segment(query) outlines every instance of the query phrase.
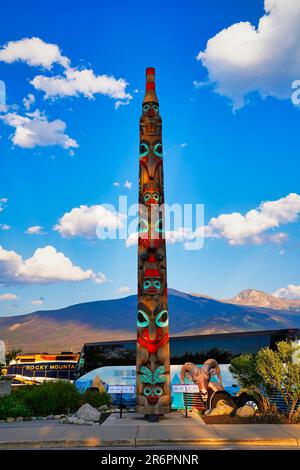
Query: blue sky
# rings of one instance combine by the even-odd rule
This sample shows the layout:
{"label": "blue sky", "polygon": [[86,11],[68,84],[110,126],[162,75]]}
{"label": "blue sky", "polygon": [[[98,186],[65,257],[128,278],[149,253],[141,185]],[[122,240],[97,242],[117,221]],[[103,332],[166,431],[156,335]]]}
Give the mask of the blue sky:
{"label": "blue sky", "polygon": [[[171,203],[200,203],[205,205],[206,238],[203,250],[188,251],[181,242],[168,245],[168,285],[184,291],[202,293],[220,298],[229,298],[242,289],[253,288],[292,297],[300,297],[299,248],[299,107],[291,102],[291,83],[300,78],[300,67],[295,60],[300,51],[300,12],[297,0],[266,0],[266,14],[263,0],[227,1],[181,1],[144,3],[136,1],[89,1],[72,8],[60,1],[32,2],[29,6],[20,1],[2,6],[2,21],[0,33],[0,79],[6,83],[6,107],[2,106],[0,117],[0,316],[15,315],[42,309],[59,308],[73,303],[117,297],[136,292],[137,246],[126,247],[124,240],[98,240],[83,228],[72,210],[84,205],[87,216],[93,217],[102,204],[118,204],[119,195],[127,195],[129,204],[137,202],[138,176],[138,126],[144,89],[145,67],[154,66],[163,127],[166,202]],[[294,41],[280,48],[286,27]],[[82,72],[87,70],[92,74],[88,91]],[[77,72],[81,72],[75,84],[65,78]],[[254,221],[244,215],[255,208]],[[73,235],[63,224],[72,221]],[[66,213],[59,230],[52,229]],[[113,77],[107,86],[104,76]],[[255,31],[262,17],[259,34]],[[31,38],[39,38],[39,42],[30,43]],[[40,272],[45,265],[48,276]],[[270,200],[272,205],[261,205]]]}

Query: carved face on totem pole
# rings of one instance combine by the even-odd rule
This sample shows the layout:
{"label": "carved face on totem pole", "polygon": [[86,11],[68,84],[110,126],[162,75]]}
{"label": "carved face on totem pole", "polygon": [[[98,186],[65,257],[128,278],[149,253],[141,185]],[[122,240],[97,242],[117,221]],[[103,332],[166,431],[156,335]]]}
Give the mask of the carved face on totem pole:
{"label": "carved face on totem pole", "polygon": [[169,320],[167,298],[166,251],[164,232],[164,218],[163,209],[164,199],[163,168],[162,125],[155,89],[155,70],[149,67],[146,71],[146,92],[142,108],[142,115],[140,121],[140,145],[139,160],[140,164],[139,183],[139,198],[140,210],[139,214],[138,261],[138,293],[137,328],[137,412],[147,415],[155,414],[160,415],[170,412],[170,381],[169,377],[170,369],[169,346]]}

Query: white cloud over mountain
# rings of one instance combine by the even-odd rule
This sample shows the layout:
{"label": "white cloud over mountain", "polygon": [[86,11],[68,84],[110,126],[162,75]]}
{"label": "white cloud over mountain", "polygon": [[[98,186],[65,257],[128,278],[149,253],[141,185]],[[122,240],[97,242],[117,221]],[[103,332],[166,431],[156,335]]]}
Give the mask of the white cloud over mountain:
{"label": "white cloud over mountain", "polygon": [[61,252],[58,252],[53,246],[49,245],[42,248],[38,248],[30,258],[24,260],[21,255],[12,250],[9,251],[0,246],[0,283],[4,285],[13,284],[45,284],[66,281],[77,281],[92,280],[99,283],[103,282],[107,279],[103,273],[96,273],[90,269],[85,270],[78,266],[74,265],[70,259]]}
{"label": "white cloud over mountain", "polygon": [[245,105],[249,93],[257,91],[262,97],[271,96],[281,99],[291,98],[291,84],[300,77],[300,0],[264,0],[265,15],[261,17],[257,28],[249,22],[245,21],[236,23],[221,31],[209,40],[204,51],[199,52],[197,59],[207,68],[209,81],[214,84],[216,92],[227,97],[232,101],[234,109],[239,109]]}
{"label": "white cloud over mountain", "polygon": [[7,294],[1,294],[0,297],[0,301],[5,301],[16,300],[18,299],[17,295],[9,293],[5,293]]}
{"label": "white cloud over mountain", "polygon": [[14,145],[24,148],[31,149],[39,146],[41,147],[57,145],[63,147],[64,149],[77,148],[78,144],[75,139],[71,138],[65,133],[66,127],[66,123],[59,119],[48,121],[47,117],[37,109],[34,113],[26,113],[25,117],[14,112],[10,112],[4,115],[0,115],[0,119],[6,124],[14,128],[15,132],[12,136],[12,141]]}
{"label": "white cloud over mountain", "polygon": [[293,299],[291,300],[296,300],[300,299],[300,285],[295,285],[291,284],[286,287],[278,289],[273,295],[277,297],[284,298]]}
{"label": "white cloud over mountain", "polygon": [[58,224],[54,225],[54,230],[59,232],[64,237],[76,237],[76,236],[88,238],[97,238],[97,229],[102,228],[113,229],[122,227],[122,217],[121,215],[110,210],[101,205],[92,205],[94,206],[81,205],[80,207],[74,208],[69,212],[65,213],[59,220]]}
{"label": "white cloud over mountain", "polygon": [[287,196],[274,201],[270,201],[262,202],[257,209],[251,209],[244,215],[238,212],[234,212],[229,214],[222,214],[211,219],[205,228],[205,238],[224,238],[232,245],[241,245],[249,242],[259,244],[265,241],[279,242],[286,239],[286,234],[281,232],[272,234],[266,233],[268,230],[277,228],[284,224],[296,221],[300,212],[300,194],[292,193]]}

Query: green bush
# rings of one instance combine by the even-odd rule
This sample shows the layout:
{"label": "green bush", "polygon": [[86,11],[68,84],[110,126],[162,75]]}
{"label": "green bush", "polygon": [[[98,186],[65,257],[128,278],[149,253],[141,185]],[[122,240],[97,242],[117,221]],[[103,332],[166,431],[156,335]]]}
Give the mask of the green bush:
{"label": "green bush", "polygon": [[69,382],[60,381],[58,382],[45,382],[40,385],[34,385],[21,387],[13,394],[19,399],[24,402],[27,407],[31,410],[34,416],[45,416],[53,414],[61,414],[74,411],[79,408],[81,396],[79,392],[73,384]]}
{"label": "green bush", "polygon": [[0,419],[5,420],[8,418],[27,417],[33,416],[30,408],[15,394],[14,394],[0,398]]}
{"label": "green bush", "polygon": [[82,396],[81,400],[81,404],[87,403],[96,408],[98,408],[101,406],[110,404],[111,399],[108,393],[104,392],[100,393],[98,389],[88,389]]}

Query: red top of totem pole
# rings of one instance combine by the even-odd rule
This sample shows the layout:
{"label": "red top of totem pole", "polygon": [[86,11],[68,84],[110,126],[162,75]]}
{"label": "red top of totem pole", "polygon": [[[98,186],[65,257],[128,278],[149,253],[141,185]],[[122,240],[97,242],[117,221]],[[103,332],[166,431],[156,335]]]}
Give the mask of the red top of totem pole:
{"label": "red top of totem pole", "polygon": [[147,67],[149,68],[146,68],[146,89],[145,96],[143,102],[143,103],[148,102],[158,102],[156,95],[155,88],[155,68],[151,67]]}

